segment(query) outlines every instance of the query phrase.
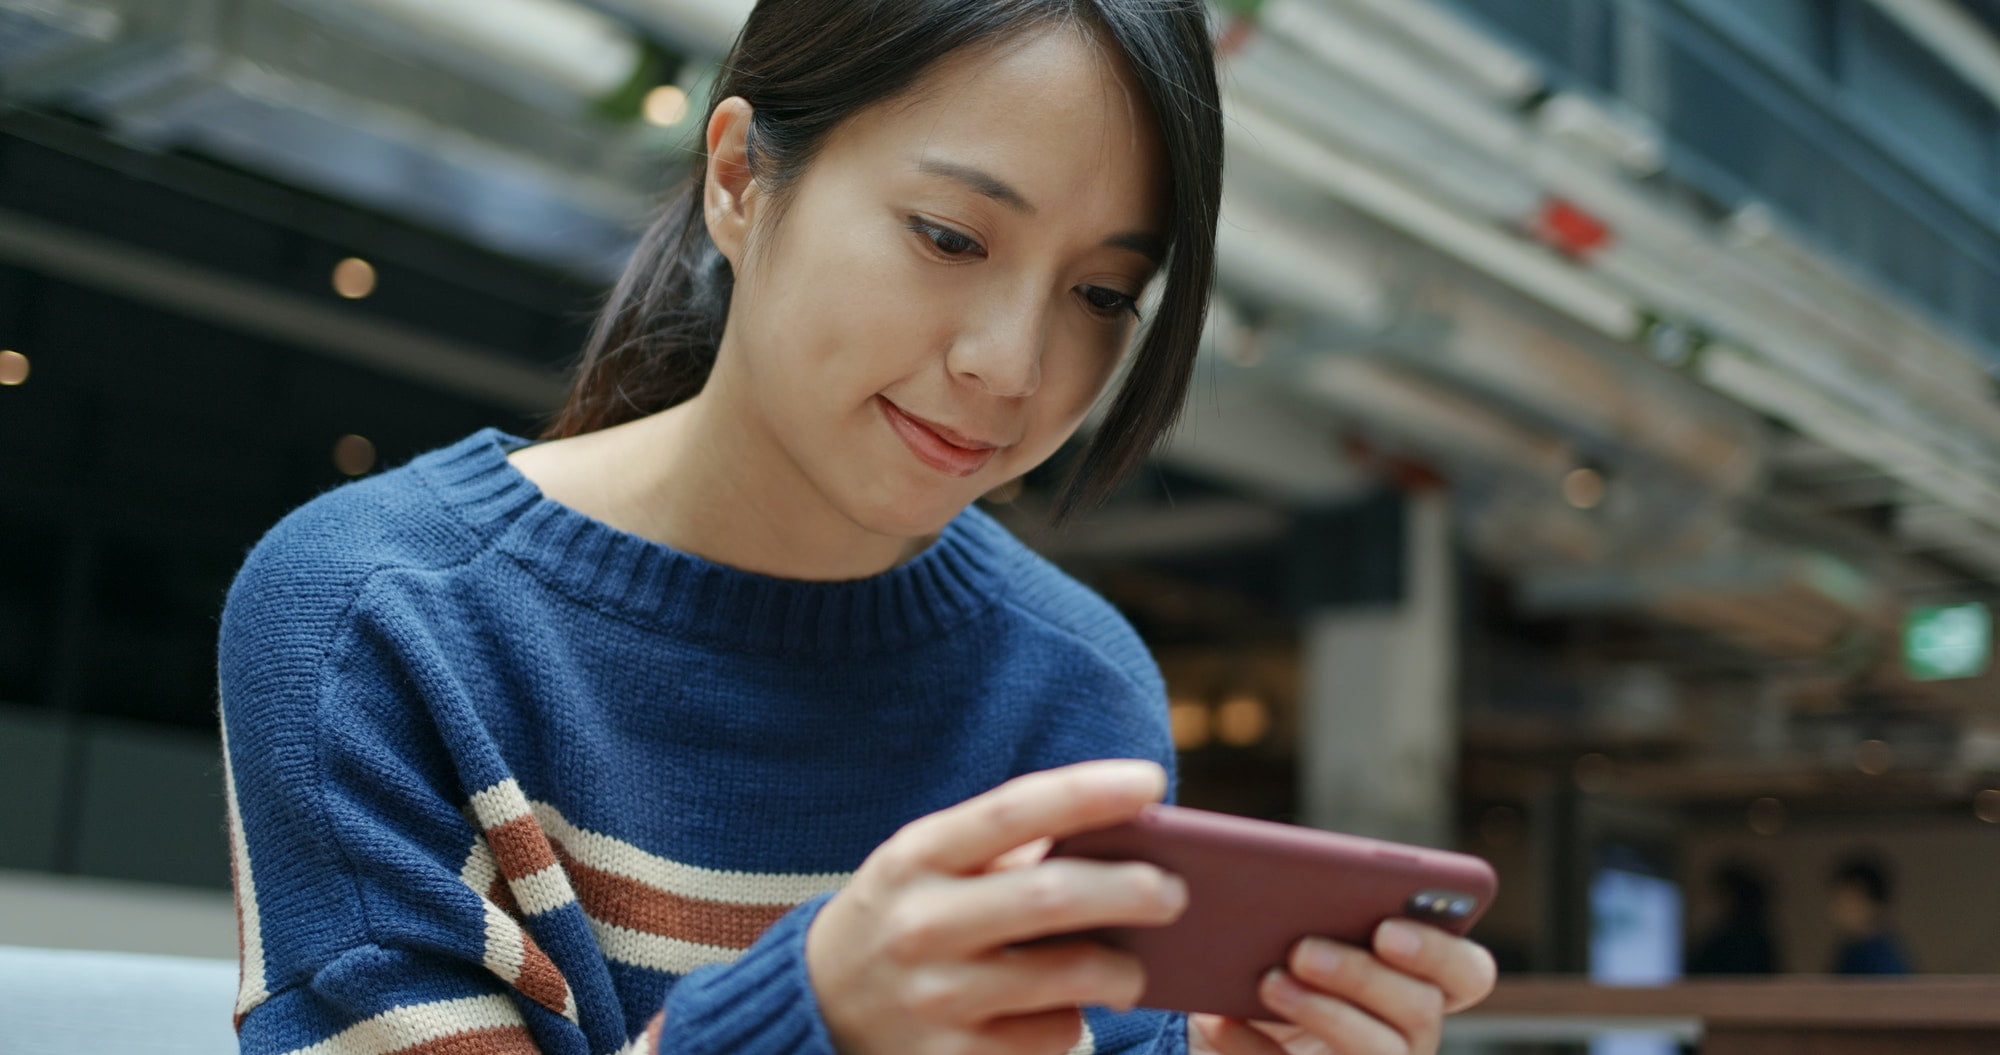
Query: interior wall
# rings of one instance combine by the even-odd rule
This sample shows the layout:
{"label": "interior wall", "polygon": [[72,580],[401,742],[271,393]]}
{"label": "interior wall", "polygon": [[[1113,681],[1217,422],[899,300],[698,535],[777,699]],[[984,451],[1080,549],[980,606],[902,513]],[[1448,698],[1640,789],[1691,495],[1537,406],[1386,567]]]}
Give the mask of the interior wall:
{"label": "interior wall", "polygon": [[1760,868],[1772,884],[1774,921],[1781,965],[1789,971],[1822,972],[1830,966],[1837,942],[1827,917],[1827,878],[1844,856],[1862,850],[1878,855],[1892,871],[1895,921],[1918,970],[1928,973],[2000,973],[2000,825],[1983,824],[1968,816],[1961,821],[1948,818],[1795,819],[1780,833],[1766,839],[1737,824],[1692,824],[1687,831],[1682,876],[1691,926],[1699,928],[1715,918],[1717,907],[1707,879],[1718,862],[1737,856]]}

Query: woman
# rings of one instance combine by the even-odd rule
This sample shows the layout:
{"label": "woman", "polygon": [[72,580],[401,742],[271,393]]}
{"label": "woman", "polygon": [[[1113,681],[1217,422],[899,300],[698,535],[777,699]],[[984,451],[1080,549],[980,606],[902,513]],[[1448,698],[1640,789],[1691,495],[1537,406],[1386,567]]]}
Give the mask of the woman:
{"label": "woman", "polygon": [[[542,444],[488,430],[294,511],[253,551],[231,592],[222,630],[221,679],[244,973],[237,1023],[245,1052],[667,1052],[1402,1052],[1434,1049],[1440,1016],[1490,988],[1491,961],[1474,945],[1419,926],[1386,926],[1371,951],[1310,942],[1265,987],[1277,1026],[1130,1010],[1142,979],[1129,957],[1085,941],[1025,942],[1102,925],[1168,922],[1186,899],[1179,881],[1148,866],[1041,860],[1049,838],[1124,820],[1167,792],[1163,686],[1142,644],[1108,606],[1028,552],[970,503],[1049,457],[1120,370],[1127,374],[1062,506],[1085,505],[1141,460],[1180,406],[1207,297],[1220,175],[1220,120],[1203,8],[1190,0],[763,0],[727,60],[690,190],[648,236],[594,332],[571,397]],[[1163,307],[1127,363],[1142,291],[1165,268]]]}

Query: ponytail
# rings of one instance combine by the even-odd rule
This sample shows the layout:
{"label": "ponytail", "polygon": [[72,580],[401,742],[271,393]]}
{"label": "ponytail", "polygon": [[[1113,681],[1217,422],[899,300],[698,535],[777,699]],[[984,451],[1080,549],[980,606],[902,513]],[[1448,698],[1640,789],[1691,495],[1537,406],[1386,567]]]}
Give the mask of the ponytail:
{"label": "ponytail", "polygon": [[708,235],[702,211],[699,166],[647,230],[591,327],[567,396],[540,438],[558,439],[596,431],[643,417],[683,402],[701,391],[716,359],[733,289],[732,269]]}

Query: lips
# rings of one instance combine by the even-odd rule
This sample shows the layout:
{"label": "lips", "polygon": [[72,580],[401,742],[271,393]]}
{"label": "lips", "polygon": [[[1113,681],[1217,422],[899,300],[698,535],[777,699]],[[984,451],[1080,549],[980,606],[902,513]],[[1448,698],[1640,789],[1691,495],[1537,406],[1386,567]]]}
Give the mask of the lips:
{"label": "lips", "polygon": [[971,476],[981,470],[1001,448],[997,445],[967,437],[945,426],[911,416],[885,397],[878,396],[877,401],[890,427],[921,462],[938,471],[957,477]]}

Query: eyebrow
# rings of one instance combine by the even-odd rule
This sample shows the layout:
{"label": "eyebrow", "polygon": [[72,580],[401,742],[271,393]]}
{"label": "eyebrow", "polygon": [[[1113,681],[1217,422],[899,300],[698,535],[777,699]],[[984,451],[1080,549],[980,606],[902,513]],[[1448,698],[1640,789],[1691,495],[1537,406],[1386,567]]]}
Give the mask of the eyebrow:
{"label": "eyebrow", "polygon": [[[977,168],[935,158],[923,158],[918,161],[917,170],[925,174],[943,177],[958,182],[979,194],[1022,214],[1033,215],[1037,210],[1017,190],[993,175]],[[1143,256],[1156,266],[1164,260],[1164,237],[1152,232],[1123,232],[1109,237],[1102,243],[1105,247],[1123,249]]]}
{"label": "eyebrow", "polygon": [[927,158],[918,161],[918,171],[928,174],[945,177],[961,183],[976,192],[1000,203],[1017,212],[1033,215],[1036,210],[1017,190],[990,174],[975,168],[937,159]]}

